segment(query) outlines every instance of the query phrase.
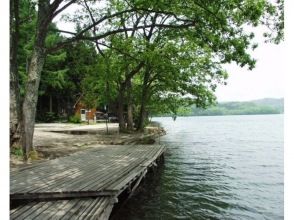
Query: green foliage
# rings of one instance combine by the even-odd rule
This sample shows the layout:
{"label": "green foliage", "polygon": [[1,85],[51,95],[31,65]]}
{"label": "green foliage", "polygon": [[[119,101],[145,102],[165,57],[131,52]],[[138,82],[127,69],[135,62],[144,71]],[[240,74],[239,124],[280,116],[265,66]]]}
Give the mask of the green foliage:
{"label": "green foliage", "polygon": [[210,107],[206,109],[197,108],[194,106],[190,107],[190,112],[187,114],[180,114],[183,116],[188,116],[186,115],[195,116],[199,116],[220,115],[243,115],[264,114],[278,114],[283,113],[283,111],[280,106],[280,102],[276,105],[263,104],[263,100],[256,100],[258,101],[244,102],[228,102],[220,103],[214,106]]}
{"label": "green foliage", "polygon": [[97,67],[98,63],[97,56],[95,49],[92,44],[86,43],[81,41],[81,42],[75,44],[69,45],[66,49],[67,56],[66,61],[68,71],[64,79],[66,83],[63,91],[72,96],[75,94],[79,94],[83,93],[85,95],[95,91],[95,88],[91,88],[89,91],[89,86],[88,82],[92,80],[86,77],[87,76],[92,75],[96,73],[99,73],[99,69]]}
{"label": "green foliage", "polygon": [[267,98],[263,99],[255,100],[251,101],[252,102],[256,104],[257,105],[267,106],[277,109],[282,113],[284,112],[284,100],[283,98],[279,99]]}
{"label": "green foliage", "polygon": [[54,112],[46,112],[42,113],[42,112],[38,114],[36,120],[40,122],[44,122],[48,123],[57,121],[58,119],[59,121],[59,116]]}
{"label": "green foliage", "polygon": [[[39,92],[40,95],[55,96],[61,92],[62,90],[67,89],[67,83],[66,79],[68,74],[69,74],[69,68],[66,61],[67,57],[67,52],[63,49],[52,53],[51,53],[47,55],[45,63],[41,77]],[[52,31],[49,31],[49,32],[46,39],[46,45],[50,46],[55,44],[63,39],[59,34]],[[51,24],[51,28],[56,28],[56,24]]]}
{"label": "green foliage", "polygon": [[19,157],[23,157],[24,153],[23,155],[23,151],[21,147],[15,147],[11,149],[11,154],[16,156]]}
{"label": "green foliage", "polygon": [[71,123],[75,123],[76,124],[81,123],[81,121],[80,116],[76,115],[72,116],[70,116],[68,121]]}
{"label": "green foliage", "polygon": [[29,0],[21,0],[23,1],[19,1],[19,12],[20,20],[19,35],[18,51],[17,58],[20,86],[20,95],[23,96],[25,92],[25,85],[27,77],[27,73],[28,63],[29,63],[32,51],[34,42],[35,29],[36,23],[36,17],[37,13],[35,7],[35,3]]}
{"label": "green foliage", "polygon": [[[247,27],[255,27],[259,25],[270,27],[271,32],[265,34],[267,38],[277,43],[283,39],[284,16],[283,11],[284,0],[273,3],[263,0],[246,0],[242,1],[228,0],[211,1],[177,0],[172,2],[164,0],[135,1],[108,0],[105,5],[98,8],[96,3],[91,1],[78,2],[83,6],[89,5],[91,17],[85,6],[72,15],[64,16],[67,21],[73,21],[76,25],[76,31],[79,38],[74,40],[65,47],[48,53],[41,77],[39,96],[49,97],[62,103],[67,102],[71,105],[81,96],[84,104],[89,108],[117,102],[118,96],[121,91],[125,104],[132,103],[135,117],[139,117],[140,109],[144,104],[146,114],[170,114],[177,115],[200,114],[240,114],[244,112],[251,115],[255,112],[272,112],[275,110],[255,105],[246,106],[231,104],[214,106],[205,110],[199,110],[210,106],[216,103],[216,98],[214,94],[218,85],[225,84],[229,74],[225,70],[222,64],[234,62],[241,66],[250,69],[254,68],[256,61],[250,54],[250,50],[258,46],[254,41],[254,34],[247,31]],[[21,21],[19,51],[18,60],[21,91],[24,95],[28,66],[35,41],[36,21],[37,9],[34,1],[25,0],[20,2],[20,13]],[[68,38],[58,33],[56,24],[51,23],[46,38],[46,47],[51,48]],[[37,118],[43,121],[50,122],[56,120],[56,114],[38,112]],[[99,23],[94,28],[88,28],[92,23],[91,16]],[[74,116],[69,120],[78,124],[80,119]],[[127,13],[120,13],[116,16],[111,15],[127,10]],[[98,41],[85,41],[93,39],[97,36]],[[129,31],[120,31],[127,27]],[[188,107],[195,104],[195,108]],[[132,73],[141,64],[138,70]]]}
{"label": "green foliage", "polygon": [[[257,46],[253,40],[255,34],[244,31],[244,26],[256,26],[260,24],[262,19],[266,19],[267,13],[272,14],[277,9],[264,0],[250,1],[210,1],[206,2],[184,1],[175,1],[171,4],[164,0],[148,1],[135,1],[127,2],[115,0],[109,1],[103,16],[134,7],[140,10],[109,19],[106,23],[115,29],[128,26],[132,27],[138,24],[166,24],[166,29],[156,25],[151,28],[144,28],[139,31],[135,31],[132,35],[128,32],[117,34],[105,39],[110,49],[105,49],[99,63],[99,70],[93,75],[87,75],[83,82],[85,90],[91,94],[88,99],[96,93],[99,97],[100,102],[108,102],[115,99],[121,88],[125,86],[128,75],[140,62],[144,62],[143,68],[131,77],[132,86],[123,93],[126,104],[130,99],[134,106],[134,117],[138,116],[140,107],[144,102],[147,113],[158,114],[156,113],[188,114],[188,105],[194,104],[200,108],[206,108],[216,102],[215,91],[219,84],[225,84],[229,74],[222,67],[223,63],[235,62],[242,67],[246,66],[250,69],[254,68],[256,61],[250,55],[249,50]],[[176,28],[177,25],[182,27],[188,24],[190,28]],[[101,18],[98,14],[94,14],[97,18]],[[168,28],[169,24],[175,28]]]}
{"label": "green foliage", "polygon": [[[48,103],[42,104],[44,110],[40,109],[37,113],[37,119],[44,121],[44,117],[42,111],[48,111],[49,102],[49,96],[52,101],[52,110],[64,118],[68,117],[73,112],[69,111],[68,112],[69,106],[73,106],[82,93],[83,100],[82,101],[90,107],[96,107],[96,102],[92,97],[97,97],[93,89],[88,86],[90,86],[85,78],[86,75],[92,74],[98,70],[96,69],[97,63],[97,55],[93,46],[93,45],[81,41],[79,43],[70,45],[63,49],[47,55],[46,62],[41,77],[41,81],[39,91],[39,96],[43,96],[45,101],[47,101]],[[54,40],[58,39],[61,37],[52,35]],[[68,110],[64,115],[64,109]],[[60,110],[63,109],[63,112]]]}

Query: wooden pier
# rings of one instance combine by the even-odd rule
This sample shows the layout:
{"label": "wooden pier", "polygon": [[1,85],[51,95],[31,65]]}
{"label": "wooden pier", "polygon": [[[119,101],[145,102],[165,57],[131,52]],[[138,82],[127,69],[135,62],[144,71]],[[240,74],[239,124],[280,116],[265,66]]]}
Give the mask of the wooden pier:
{"label": "wooden pier", "polygon": [[113,206],[117,201],[117,197],[125,190],[134,191],[151,166],[156,166],[156,163],[164,153],[166,147],[159,145],[111,145],[101,148],[95,148],[82,151],[66,157],[60,158],[29,166],[15,171],[11,171],[10,175],[10,198],[12,202],[27,200],[30,202],[13,209],[10,212],[11,219],[96,219],[108,219]]}

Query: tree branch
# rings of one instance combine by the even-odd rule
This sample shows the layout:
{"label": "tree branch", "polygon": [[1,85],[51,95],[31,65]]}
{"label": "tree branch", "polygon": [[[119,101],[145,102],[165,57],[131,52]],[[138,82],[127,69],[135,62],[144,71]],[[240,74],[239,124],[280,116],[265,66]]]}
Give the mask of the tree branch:
{"label": "tree branch", "polygon": [[111,46],[113,45],[110,46],[104,43],[98,42],[98,44],[99,44],[106,47],[110,49],[113,49],[124,55],[125,55],[135,60],[139,61],[140,60],[136,57],[132,56],[129,54],[123,51],[118,48]]}
{"label": "tree branch", "polygon": [[79,33],[78,32],[77,37],[81,36],[86,32],[92,28],[100,23],[101,23],[107,19],[113,18],[114,17],[119,16],[125,13],[136,11],[138,9],[129,9],[119,12],[109,15],[104,16],[100,19],[96,21],[87,27]]}
{"label": "tree branch", "polygon": [[[86,9],[89,13],[92,23],[96,22],[95,21],[95,20],[92,13],[90,8],[87,3],[86,0],[84,0],[84,2]],[[100,48],[98,42],[98,40],[95,40],[95,44],[98,51],[102,56],[103,57],[105,58],[105,54],[103,52]],[[96,35],[96,26],[93,26],[93,35]]]}
{"label": "tree branch", "polygon": [[[71,38],[66,41],[58,43],[55,47],[50,48],[49,47],[47,51],[50,52],[56,51],[64,46],[69,44],[75,41],[84,40],[94,41],[97,40],[102,39],[108,36],[127,31],[132,31],[133,29],[133,27],[125,29],[123,28],[106,32],[106,33],[95,36],[84,36],[76,35],[75,37]],[[195,25],[194,23],[190,23],[188,24],[176,25],[160,24],[156,24],[154,25],[155,27],[166,28],[179,29],[183,29],[191,27],[194,27]],[[138,26],[137,25],[136,30],[147,28],[153,26],[153,25],[147,25],[145,26]]]}
{"label": "tree branch", "polygon": [[[132,28],[125,28],[127,29],[121,28],[119,29],[106,32],[106,33],[91,37],[85,36],[77,36],[76,39],[84,40],[88,40],[92,41],[96,39],[101,39],[114,34],[121,33],[125,31],[131,31],[133,30],[133,26]],[[191,24],[174,25],[164,24],[158,24],[142,26],[137,26],[136,29],[137,30],[152,27],[152,26],[162,28],[182,29],[183,29],[195,26],[193,23],[189,23]]]}
{"label": "tree branch", "polygon": [[77,33],[64,30],[56,29],[58,28],[50,28],[50,30],[57,32],[69,34],[76,36]]}
{"label": "tree branch", "polygon": [[128,76],[127,74],[124,82],[125,83],[131,79],[136,73],[138,73],[145,64],[145,63],[146,62],[142,61],[130,72],[129,72]]}
{"label": "tree branch", "polygon": [[[77,1],[78,0],[72,0],[70,1],[62,7],[60,9],[56,10],[57,9],[56,7],[52,15],[52,19],[57,15],[64,10],[69,6]],[[58,0],[54,0],[56,1]]]}

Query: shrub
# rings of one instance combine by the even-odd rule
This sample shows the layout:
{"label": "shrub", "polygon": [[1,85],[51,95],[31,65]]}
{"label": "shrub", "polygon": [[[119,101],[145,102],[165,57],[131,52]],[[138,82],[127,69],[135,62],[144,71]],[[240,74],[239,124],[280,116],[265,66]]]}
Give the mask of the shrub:
{"label": "shrub", "polygon": [[31,160],[38,160],[39,159],[38,154],[36,150],[32,150],[31,152],[30,150],[29,157]]}
{"label": "shrub", "polygon": [[11,154],[16,155],[14,156],[22,157],[23,156],[23,152],[22,148],[18,147],[15,147],[11,149]]}
{"label": "shrub", "polygon": [[68,121],[71,123],[81,123],[81,120],[79,116],[77,115],[73,115],[75,116],[70,116]]}
{"label": "shrub", "polygon": [[58,119],[58,115],[57,117],[56,113],[52,112],[46,112],[45,115],[44,121],[47,122],[53,122],[57,120]]}
{"label": "shrub", "polygon": [[59,119],[57,114],[53,112],[44,112],[46,113],[41,113],[37,115],[36,121],[40,122],[44,122],[48,123],[56,121]]}

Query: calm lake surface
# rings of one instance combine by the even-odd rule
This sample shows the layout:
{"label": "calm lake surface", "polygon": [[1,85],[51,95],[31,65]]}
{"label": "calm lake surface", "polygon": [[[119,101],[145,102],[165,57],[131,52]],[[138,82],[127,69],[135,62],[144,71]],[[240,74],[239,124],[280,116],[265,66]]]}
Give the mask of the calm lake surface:
{"label": "calm lake surface", "polygon": [[155,175],[144,181],[144,189],[131,198],[123,208],[118,212],[117,219],[139,220],[144,219],[253,219],[283,219],[283,211],[284,207],[283,196],[283,115],[256,115],[252,116],[221,116],[199,117],[178,117],[175,122],[170,118],[156,118],[152,120],[160,122],[167,132],[166,136],[160,138],[160,143],[166,145],[168,149],[166,153],[165,163]]}

